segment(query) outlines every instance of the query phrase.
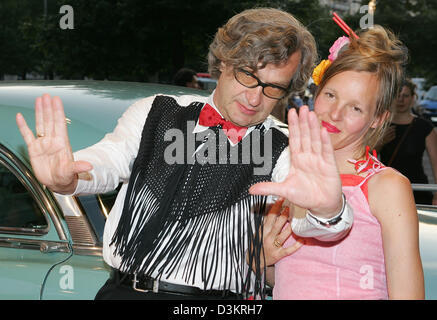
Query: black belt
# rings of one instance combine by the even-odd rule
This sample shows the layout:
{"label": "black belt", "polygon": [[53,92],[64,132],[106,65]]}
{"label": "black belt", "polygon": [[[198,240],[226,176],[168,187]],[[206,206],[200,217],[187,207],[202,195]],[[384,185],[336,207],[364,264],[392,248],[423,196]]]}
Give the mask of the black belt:
{"label": "black belt", "polygon": [[113,274],[119,279],[121,284],[129,286],[136,291],[143,292],[152,292],[156,293],[161,292],[184,295],[201,296],[205,295],[209,296],[224,297],[233,297],[241,299],[241,295],[235,293],[227,290],[203,290],[197,287],[190,286],[171,283],[148,277],[139,276],[125,273],[114,269]]}

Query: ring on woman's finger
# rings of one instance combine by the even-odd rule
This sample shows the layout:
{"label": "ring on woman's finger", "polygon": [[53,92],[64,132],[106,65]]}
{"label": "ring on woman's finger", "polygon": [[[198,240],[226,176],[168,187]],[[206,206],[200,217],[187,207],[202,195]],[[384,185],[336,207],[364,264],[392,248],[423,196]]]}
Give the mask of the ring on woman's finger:
{"label": "ring on woman's finger", "polygon": [[279,248],[283,246],[282,245],[276,238],[273,243],[275,246]]}
{"label": "ring on woman's finger", "polygon": [[40,138],[46,136],[42,133],[37,133],[37,137]]}

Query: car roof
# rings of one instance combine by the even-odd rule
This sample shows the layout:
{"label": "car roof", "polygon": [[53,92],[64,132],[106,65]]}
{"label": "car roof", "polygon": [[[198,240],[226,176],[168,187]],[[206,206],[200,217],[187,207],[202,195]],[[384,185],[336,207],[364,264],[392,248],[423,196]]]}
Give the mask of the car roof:
{"label": "car roof", "polygon": [[93,144],[100,140],[107,133],[113,131],[118,119],[127,108],[136,101],[157,94],[165,94],[178,96],[186,94],[196,94],[200,96],[210,95],[209,93],[201,90],[166,85],[129,82],[101,81],[0,81],[0,142],[16,153],[23,161],[27,162],[27,153],[26,148],[15,121],[15,117],[18,112],[22,113],[31,129],[34,130],[34,106],[35,98],[47,92],[52,96],[58,96],[62,99],[66,116],[71,122],[68,127],[73,152]]}

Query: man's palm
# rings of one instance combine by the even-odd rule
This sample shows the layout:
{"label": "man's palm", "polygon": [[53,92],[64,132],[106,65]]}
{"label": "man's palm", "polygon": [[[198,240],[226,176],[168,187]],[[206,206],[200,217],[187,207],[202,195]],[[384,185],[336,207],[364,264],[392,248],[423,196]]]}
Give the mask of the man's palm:
{"label": "man's palm", "polygon": [[252,194],[275,195],[286,198],[291,202],[296,205],[303,208],[307,208],[316,213],[324,213],[329,214],[338,212],[341,207],[341,182],[335,160],[334,154],[329,135],[325,129],[321,129],[317,117],[313,112],[309,112],[307,107],[305,106],[300,108],[299,117],[294,109],[290,110],[289,117],[289,137],[290,159],[290,170],[288,175],[284,181],[280,183],[269,182],[257,184],[251,187],[250,191]]}
{"label": "man's palm", "polygon": [[39,181],[48,187],[53,191],[61,193],[72,193],[75,189],[77,182],[77,177],[78,173],[91,170],[92,166],[88,162],[82,161],[74,162],[73,155],[67,133],[66,121],[61,100],[57,96],[52,99],[49,95],[45,95],[36,99],[35,106],[35,113],[37,137],[35,137],[21,114],[17,114],[16,120],[20,131],[27,145],[31,164],[35,174]]}

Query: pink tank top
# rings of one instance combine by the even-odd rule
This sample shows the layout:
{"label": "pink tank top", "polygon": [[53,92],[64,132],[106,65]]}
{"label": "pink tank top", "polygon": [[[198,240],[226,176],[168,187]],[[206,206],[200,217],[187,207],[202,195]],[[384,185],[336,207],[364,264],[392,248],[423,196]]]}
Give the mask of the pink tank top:
{"label": "pink tank top", "polygon": [[[341,175],[342,189],[349,204],[354,209],[354,223],[348,235],[341,240],[334,242],[324,242],[311,238],[305,238],[306,244],[293,254],[279,261],[275,266],[275,285],[272,299],[388,299],[381,229],[379,222],[370,211],[367,195],[367,182],[373,175],[386,168],[378,160],[375,153],[371,156],[367,151],[367,159],[359,162],[353,161],[357,167],[357,172],[370,172],[365,178],[358,175]],[[284,245],[289,246],[295,242],[295,238],[291,236]]]}

